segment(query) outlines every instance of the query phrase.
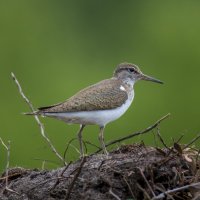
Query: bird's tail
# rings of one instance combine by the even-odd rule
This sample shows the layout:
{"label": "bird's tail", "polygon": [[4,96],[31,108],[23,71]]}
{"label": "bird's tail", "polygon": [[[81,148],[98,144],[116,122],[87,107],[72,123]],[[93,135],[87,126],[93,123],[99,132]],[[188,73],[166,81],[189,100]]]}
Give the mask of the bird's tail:
{"label": "bird's tail", "polygon": [[21,114],[28,115],[40,115],[41,114],[40,111],[33,111],[35,112],[23,113]]}

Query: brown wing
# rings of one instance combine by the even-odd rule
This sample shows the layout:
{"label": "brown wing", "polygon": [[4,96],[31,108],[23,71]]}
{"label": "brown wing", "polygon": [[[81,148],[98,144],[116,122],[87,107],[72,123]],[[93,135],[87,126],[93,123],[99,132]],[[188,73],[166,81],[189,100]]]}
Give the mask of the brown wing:
{"label": "brown wing", "polygon": [[64,102],[56,105],[45,107],[39,108],[39,112],[43,113],[48,112],[69,112],[86,111],[103,110],[108,109],[112,109],[116,108],[120,106],[126,101],[128,97],[126,92],[120,89],[120,86],[124,84],[120,81],[116,79],[108,79],[86,88],[82,90]]}

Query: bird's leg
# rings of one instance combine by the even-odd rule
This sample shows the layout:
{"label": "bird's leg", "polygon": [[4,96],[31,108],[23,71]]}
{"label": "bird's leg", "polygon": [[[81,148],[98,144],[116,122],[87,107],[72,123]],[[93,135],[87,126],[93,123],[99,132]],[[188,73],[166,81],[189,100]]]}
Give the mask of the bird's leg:
{"label": "bird's leg", "polygon": [[108,153],[106,149],[106,147],[104,141],[104,130],[105,126],[101,126],[100,128],[99,139],[101,146],[105,155],[108,155]]}
{"label": "bird's leg", "polygon": [[77,134],[79,142],[80,148],[81,157],[84,157],[83,145],[82,138],[82,132],[85,126],[86,125],[81,124],[80,127],[78,134]]}

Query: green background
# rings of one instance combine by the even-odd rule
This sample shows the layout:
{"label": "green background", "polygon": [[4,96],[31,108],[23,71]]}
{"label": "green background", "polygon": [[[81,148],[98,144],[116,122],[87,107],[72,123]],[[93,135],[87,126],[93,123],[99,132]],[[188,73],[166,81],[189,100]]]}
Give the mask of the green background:
{"label": "green background", "polygon": [[[57,167],[58,160],[40,135],[38,126],[32,117],[21,115],[22,112],[29,112],[28,108],[20,96],[14,83],[11,79],[10,73],[14,72],[19,80],[26,94],[31,100],[35,107],[49,105],[63,101],[81,89],[100,80],[111,77],[116,65],[125,61],[137,64],[143,72],[164,81],[164,85],[141,81],[135,85],[135,98],[132,105],[123,117],[108,125],[105,130],[105,140],[109,141],[145,128],[161,117],[169,112],[172,114],[171,118],[161,124],[161,134],[168,144],[172,144],[172,138],[178,139],[181,134],[185,135],[182,142],[187,144],[200,130],[200,111],[199,107],[200,97],[199,87],[200,83],[200,1],[190,0],[171,1],[153,0],[139,1],[129,0],[125,1],[105,0],[99,1],[95,0],[77,1],[52,1],[48,0],[38,1],[4,1],[0,1],[0,108],[1,112],[0,119],[0,137],[6,142],[11,140],[11,166],[21,166],[29,168],[41,167],[43,159],[54,161],[46,164],[45,168],[53,168]],[[68,141],[76,136],[79,125],[69,125],[53,119],[41,118],[49,137],[62,155]],[[90,126],[84,130],[84,139],[99,145],[98,138],[98,126]],[[147,145],[155,145],[154,135],[150,134],[137,137],[127,142],[139,142],[143,139]],[[0,144],[0,169],[5,168],[5,150]],[[78,155],[72,146],[67,155],[67,160],[78,159]],[[88,146],[90,153],[96,149]],[[73,145],[78,146],[77,140]]]}

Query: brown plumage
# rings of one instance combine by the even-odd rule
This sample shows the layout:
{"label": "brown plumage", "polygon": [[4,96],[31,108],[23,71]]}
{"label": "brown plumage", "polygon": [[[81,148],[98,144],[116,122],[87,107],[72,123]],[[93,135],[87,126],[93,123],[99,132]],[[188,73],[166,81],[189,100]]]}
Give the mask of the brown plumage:
{"label": "brown plumage", "polygon": [[118,107],[122,105],[128,98],[126,91],[121,90],[120,87],[123,86],[124,88],[128,88],[127,87],[122,81],[115,78],[110,79],[104,80],[96,84],[86,88],[82,90],[67,100],[65,102],[50,106],[44,107],[39,108],[38,114],[47,113],[67,112],[88,111],[100,110],[113,109]]}
{"label": "brown plumage", "polygon": [[25,113],[31,115],[41,115],[55,118],[63,121],[69,123],[75,123],[81,125],[78,135],[81,156],[84,156],[84,152],[82,140],[82,131],[86,125],[97,124],[100,128],[99,139],[103,150],[105,154],[108,154],[104,141],[103,135],[105,126],[112,121],[116,120],[124,114],[131,104],[133,100],[134,96],[133,85],[139,80],[144,80],[162,83],[161,81],[154,78],[146,75],[141,72],[139,68],[135,65],[130,63],[120,63],[115,70],[112,78],[102,81],[94,85],[88,87],[82,90],[64,102],[55,105],[44,107],[39,108],[37,112],[31,113]]}

